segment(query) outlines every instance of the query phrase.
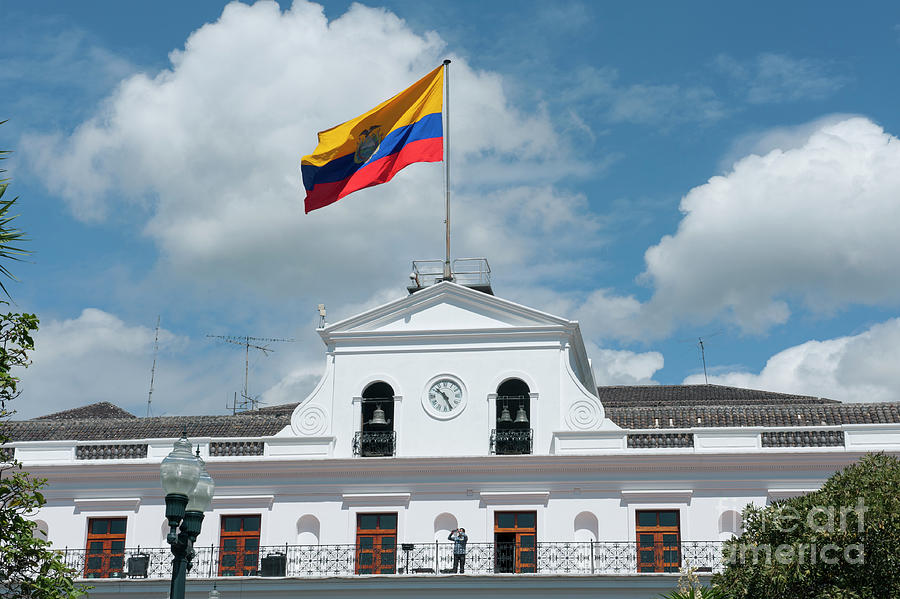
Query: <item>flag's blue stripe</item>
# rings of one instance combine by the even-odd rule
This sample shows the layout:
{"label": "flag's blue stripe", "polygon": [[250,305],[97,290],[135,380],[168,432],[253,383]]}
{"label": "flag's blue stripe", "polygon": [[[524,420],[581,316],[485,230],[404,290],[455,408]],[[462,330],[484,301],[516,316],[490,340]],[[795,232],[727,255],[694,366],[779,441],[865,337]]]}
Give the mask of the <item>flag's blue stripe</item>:
{"label": "flag's blue stripe", "polygon": [[433,113],[423,117],[415,123],[393,130],[384,138],[376,151],[366,162],[367,164],[375,161],[397,152],[408,143],[442,136],[442,113]]}
{"label": "flag's blue stripe", "polygon": [[396,129],[388,134],[382,141],[377,150],[365,163],[360,164],[354,163],[354,153],[339,157],[322,166],[302,164],[301,170],[304,186],[307,191],[312,190],[316,184],[337,182],[349,177],[365,165],[395,153],[411,142],[439,137],[443,134],[442,113],[434,113],[425,116],[415,123]]}

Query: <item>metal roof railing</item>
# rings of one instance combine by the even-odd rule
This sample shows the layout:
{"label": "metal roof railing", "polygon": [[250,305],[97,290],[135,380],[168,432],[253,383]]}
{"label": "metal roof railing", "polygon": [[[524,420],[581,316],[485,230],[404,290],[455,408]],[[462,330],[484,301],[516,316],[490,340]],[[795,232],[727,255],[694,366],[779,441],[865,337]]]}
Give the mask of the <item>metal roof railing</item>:
{"label": "metal roof railing", "polygon": [[[454,282],[468,287],[491,287],[491,273],[490,266],[486,258],[457,258],[452,261],[451,268]],[[412,263],[411,288],[422,289],[444,280],[444,262],[440,260],[414,260]]]}

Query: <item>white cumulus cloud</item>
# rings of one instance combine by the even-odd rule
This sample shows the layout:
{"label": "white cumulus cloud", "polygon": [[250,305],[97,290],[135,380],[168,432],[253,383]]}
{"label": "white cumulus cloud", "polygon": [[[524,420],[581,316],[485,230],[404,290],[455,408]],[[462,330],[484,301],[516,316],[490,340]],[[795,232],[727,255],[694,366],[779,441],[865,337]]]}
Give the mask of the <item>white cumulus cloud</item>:
{"label": "white cumulus cloud", "polygon": [[659,384],[653,378],[654,374],[664,366],[664,359],[662,354],[656,351],[640,352],[622,350],[604,349],[590,342],[588,346],[597,385],[638,385]]}
{"label": "white cumulus cloud", "polygon": [[[447,54],[443,41],[433,32],[417,33],[393,13],[356,4],[343,15],[329,22],[320,6],[299,0],[285,13],[273,2],[227,4],[220,18],[192,33],[182,50],[172,51],[170,69],[126,77],[92,117],[70,133],[33,134],[23,139],[23,150],[36,174],[84,221],[99,222],[137,203],[149,211],[144,232],[157,244],[165,270],[192,284],[250,288],[274,298],[295,297],[316,287],[354,296],[347,301],[360,301],[359,291],[379,289],[405,271],[410,259],[440,257],[443,253],[443,170],[440,164],[412,165],[387,185],[360,191],[322,210],[304,216],[299,157],[315,148],[316,132],[353,118],[412,83],[440,63]],[[569,204],[549,186],[553,181],[591,168],[573,158],[543,112],[523,113],[509,103],[499,74],[473,70],[463,59],[454,58],[450,70],[452,85],[451,128],[455,255],[499,255],[498,261],[522,262],[535,253],[514,254],[509,248],[523,247],[522,235],[512,229],[486,225],[505,222],[526,226],[532,247],[545,247],[558,239],[559,225],[566,224],[573,238],[594,236],[598,227],[583,198]],[[535,186],[532,193],[515,190],[523,186]]]}
{"label": "white cumulus cloud", "polygon": [[676,231],[645,251],[646,270],[637,277],[652,293],[647,301],[606,287],[578,297],[565,293],[531,293],[552,310],[578,318],[588,339],[652,340],[667,337],[676,326],[717,321],[734,324],[746,333],[763,334],[773,326],[784,324],[800,309],[825,318],[850,305],[893,306],[900,302],[900,279],[896,275],[896,256],[900,254],[900,235],[895,234],[900,215],[900,140],[865,117],[832,115],[803,126],[780,128],[742,138],[736,146],[763,151],[741,156],[728,171],[693,189],[683,197],[680,208],[684,215]]}
{"label": "white cumulus cloud", "polygon": [[[141,416],[145,415],[154,353],[155,329],[148,327],[128,324],[113,314],[94,308],[86,308],[77,318],[43,321],[36,335],[31,367],[19,372],[22,394],[9,407],[17,411],[15,419],[25,419],[96,402],[108,401]],[[153,415],[189,413],[217,413],[222,411],[226,394],[223,378],[213,362],[193,356],[188,340],[161,328],[153,400]]]}
{"label": "white cumulus cloud", "polygon": [[680,202],[684,216],[675,233],[664,237],[646,252],[646,269],[641,278],[655,290],[652,299],[640,309],[645,322],[670,324],[677,318],[705,320],[721,317],[738,324],[745,331],[760,332],[788,320],[795,304],[822,315],[849,304],[893,305],[900,301],[900,280],[896,276],[896,256],[900,254],[900,235],[896,235],[900,212],[900,141],[866,118],[853,118],[823,125],[812,132],[802,145],[788,149],[774,149],[763,155],[749,155],[736,162],[731,171],[691,190]]}
{"label": "white cumulus cloud", "polygon": [[[771,357],[759,373],[736,371],[709,376],[710,383],[824,397],[850,402],[900,401],[900,371],[896,368],[900,360],[900,319],[896,318],[873,326],[860,334],[819,341],[813,340],[784,350]],[[703,384],[703,375],[693,375],[685,379],[685,384]]]}

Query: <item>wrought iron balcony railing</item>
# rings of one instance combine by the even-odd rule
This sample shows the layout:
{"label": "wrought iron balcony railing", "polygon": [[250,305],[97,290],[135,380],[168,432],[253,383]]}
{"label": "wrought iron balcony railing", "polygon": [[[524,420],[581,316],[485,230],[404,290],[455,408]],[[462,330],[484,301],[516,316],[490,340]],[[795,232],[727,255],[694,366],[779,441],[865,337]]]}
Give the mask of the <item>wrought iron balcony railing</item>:
{"label": "wrought iron balcony railing", "polygon": [[[533,547],[518,546],[514,543],[467,543],[465,571],[474,574],[514,573],[563,574],[617,574],[651,572],[676,572],[689,565],[700,572],[720,572],[724,563],[721,541],[684,541],[677,545],[638,546],[636,542],[597,541],[593,542],[539,542]],[[391,549],[362,549],[354,545],[292,545],[264,546],[236,557],[243,563],[239,571],[252,575],[300,577],[343,576],[374,573],[403,575],[448,573],[453,563],[453,543],[411,543],[398,545]],[[117,560],[105,560],[119,566],[88,574],[92,577],[165,579],[171,576],[171,554],[169,548],[141,548],[116,552]],[[194,547],[196,553],[188,578],[202,578],[235,575],[230,565],[234,552],[222,552],[218,546]],[[88,559],[97,558],[97,553],[83,550],[67,549],[62,551],[66,564],[86,576]]]}
{"label": "wrought iron balcony railing", "polygon": [[532,453],[533,439],[533,432],[531,429],[521,430],[503,430],[493,429],[491,433],[490,444],[490,453],[500,455],[526,455]]}
{"label": "wrought iron balcony railing", "polygon": [[385,456],[394,456],[396,448],[396,431],[372,432],[362,432],[355,433],[353,441],[353,454],[356,456],[368,457]]}

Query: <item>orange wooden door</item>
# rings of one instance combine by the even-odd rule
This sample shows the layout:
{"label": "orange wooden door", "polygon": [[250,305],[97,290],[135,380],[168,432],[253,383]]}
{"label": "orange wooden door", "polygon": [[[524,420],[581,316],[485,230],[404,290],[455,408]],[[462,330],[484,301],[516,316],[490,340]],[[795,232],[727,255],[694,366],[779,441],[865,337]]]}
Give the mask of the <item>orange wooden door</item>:
{"label": "orange wooden door", "polygon": [[88,520],[88,529],[84,577],[89,578],[107,578],[121,574],[124,566],[124,557],[126,524],[127,518],[93,518]]}
{"label": "orange wooden door", "polygon": [[258,571],[261,516],[257,515],[230,515],[221,517],[219,575],[220,576],[250,576],[257,575]]}
{"label": "orange wooden door", "polygon": [[381,513],[379,514],[357,514],[356,569],[356,574],[393,574],[396,570],[397,513]]}
{"label": "orange wooden door", "polygon": [[536,520],[536,512],[495,512],[495,570],[499,572],[534,573],[537,569]]}
{"label": "orange wooden door", "polygon": [[639,572],[677,572],[680,568],[680,519],[678,510],[647,510],[636,512],[637,568]]}

